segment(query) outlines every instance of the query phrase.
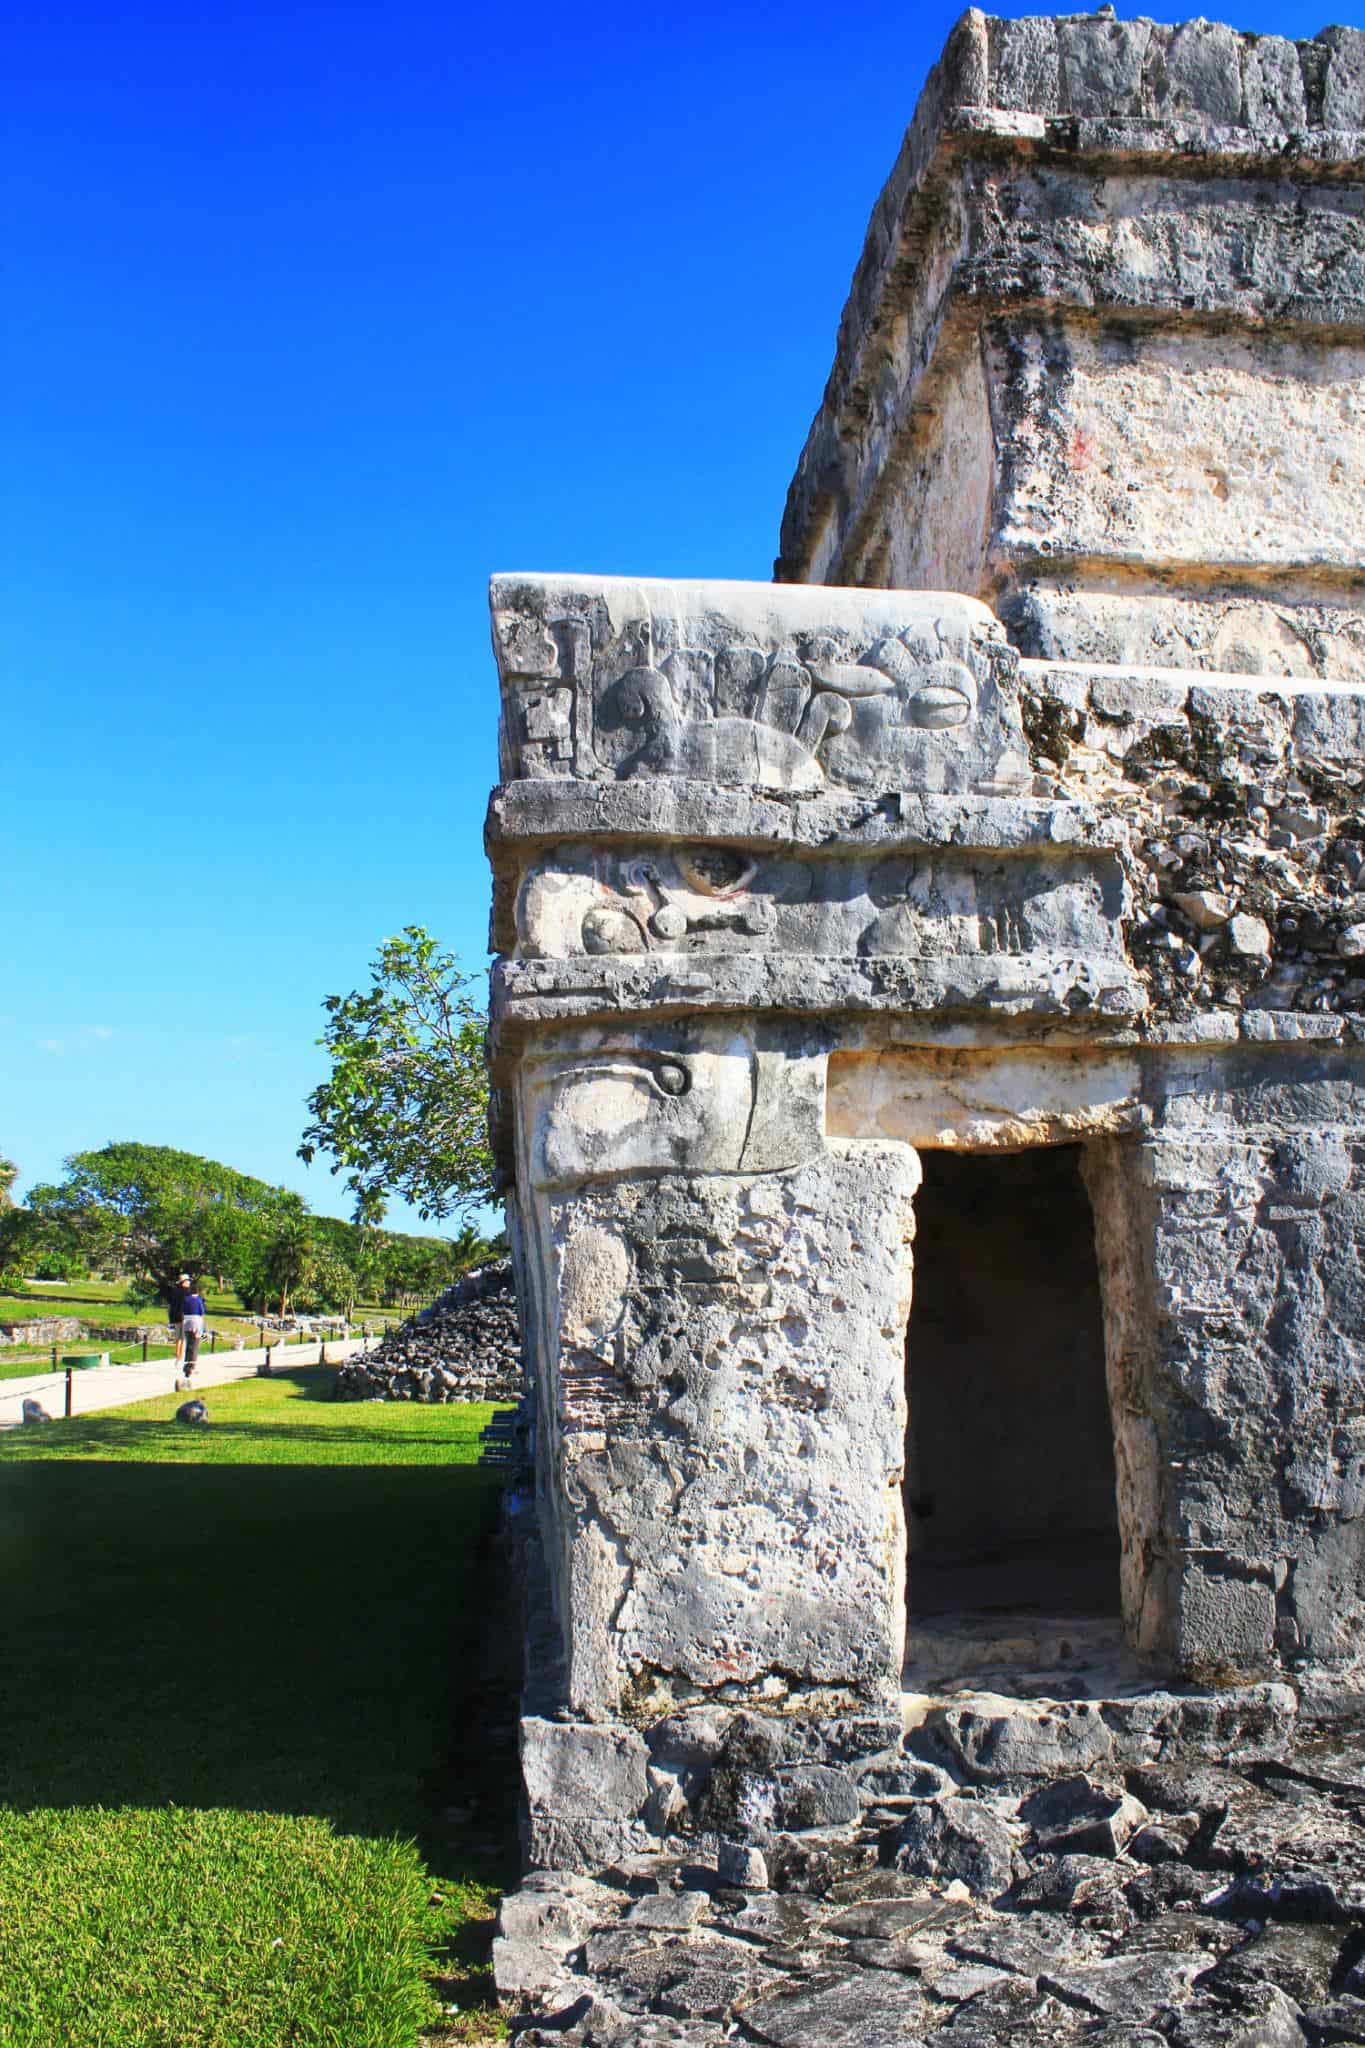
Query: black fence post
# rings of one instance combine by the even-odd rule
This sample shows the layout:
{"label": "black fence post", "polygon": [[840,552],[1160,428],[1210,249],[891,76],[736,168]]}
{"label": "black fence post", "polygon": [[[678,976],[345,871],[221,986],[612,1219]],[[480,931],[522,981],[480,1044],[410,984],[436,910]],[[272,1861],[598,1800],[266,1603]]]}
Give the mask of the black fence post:
{"label": "black fence post", "polygon": [[73,1416],[73,1367],[68,1363],[65,1372],[65,1415],[68,1420]]}
{"label": "black fence post", "polygon": [[148,1357],[149,1339],[148,1333],[144,1331],[141,1340],[141,1360],[145,1363]]}

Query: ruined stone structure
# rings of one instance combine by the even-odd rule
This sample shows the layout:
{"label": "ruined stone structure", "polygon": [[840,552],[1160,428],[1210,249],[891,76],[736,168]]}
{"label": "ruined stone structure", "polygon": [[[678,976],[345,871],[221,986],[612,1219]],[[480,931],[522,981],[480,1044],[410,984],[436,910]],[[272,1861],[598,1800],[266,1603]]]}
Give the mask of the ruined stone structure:
{"label": "ruined stone structure", "polygon": [[492,588],[504,779],[492,802],[495,1084],[528,1357],[539,1539],[523,1749],[531,1861],[586,1872],[666,1840],[729,1857],[934,1806],[901,1747],[970,1784],[1021,1783],[1055,1768],[1140,1766],[1180,1743],[1217,1754],[1242,1737],[1271,1745],[1358,1681],[1365,1636],[1365,231],[1365,36],[1338,29],[1300,46],[1199,22],[1174,30],[1104,15],[1011,22],[964,16],[926,90],[859,263],[828,389],[791,489],[775,585],[504,576]]}

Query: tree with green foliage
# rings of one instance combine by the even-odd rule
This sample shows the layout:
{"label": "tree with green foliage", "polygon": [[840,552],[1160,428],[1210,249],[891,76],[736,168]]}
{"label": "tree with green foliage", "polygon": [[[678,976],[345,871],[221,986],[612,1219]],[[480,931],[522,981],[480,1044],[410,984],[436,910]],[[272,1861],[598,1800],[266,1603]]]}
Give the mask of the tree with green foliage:
{"label": "tree with green foliage", "polygon": [[457,1279],[472,1269],[489,1261],[507,1256],[508,1248],[505,1232],[500,1232],[492,1239],[488,1238],[472,1224],[465,1224],[449,1245],[453,1278]]}
{"label": "tree with green foliage", "polygon": [[122,1143],[71,1156],[61,1182],[37,1187],[25,1207],[0,1208],[0,1269],[9,1281],[104,1271],[129,1276],[131,1299],[148,1303],[183,1271],[234,1286],[245,1304],[257,1311],[319,1306],[350,1314],[358,1300],[430,1300],[465,1269],[483,1244],[470,1227],[455,1240],[386,1232],[374,1225],[313,1216],[302,1196],[212,1161],[168,1147]]}
{"label": "tree with green foliage", "polygon": [[308,1163],[319,1153],[331,1155],[333,1173],[344,1173],[354,1196],[357,1222],[378,1223],[387,1198],[396,1195],[412,1203],[423,1217],[438,1220],[488,1200],[492,1173],[486,1126],[488,1093],[484,1054],[485,1018],[467,992],[475,980],[419,925],[385,941],[371,964],[371,986],[325,999],[328,1022],[321,1041],[331,1060],[331,1075],[307,1099],[311,1118],[298,1153]]}
{"label": "tree with green foliage", "polygon": [[274,1200],[240,1248],[233,1271],[236,1287],[243,1300],[257,1312],[269,1310],[273,1304],[283,1317],[293,1297],[308,1285],[315,1258],[314,1223],[302,1198],[284,1190],[273,1190]]}
{"label": "tree with green foliage", "polygon": [[386,1304],[397,1305],[431,1300],[448,1286],[456,1276],[448,1244],[415,1238],[395,1236],[389,1240],[385,1255],[383,1297]]}
{"label": "tree with green foliage", "polygon": [[34,1188],[27,1204],[44,1250],[82,1260],[86,1268],[113,1268],[145,1282],[151,1290],[166,1289],[182,1270],[195,1275],[232,1276],[265,1219],[273,1218],[284,1201],[301,1199],[211,1160],[169,1147],[120,1142],[69,1157],[63,1181]]}
{"label": "tree with green foliage", "polygon": [[360,1294],[359,1276],[347,1261],[330,1250],[323,1250],[315,1254],[311,1261],[304,1285],[296,1294],[296,1305],[311,1313],[316,1312],[340,1314],[350,1321]]}
{"label": "tree with green foliage", "polygon": [[0,1154],[0,1210],[7,1210],[13,1207],[13,1188],[19,1173],[18,1164],[6,1157]]}
{"label": "tree with green foliage", "polygon": [[37,1221],[28,1208],[12,1206],[0,1210],[0,1291],[15,1292],[30,1276],[38,1255]]}

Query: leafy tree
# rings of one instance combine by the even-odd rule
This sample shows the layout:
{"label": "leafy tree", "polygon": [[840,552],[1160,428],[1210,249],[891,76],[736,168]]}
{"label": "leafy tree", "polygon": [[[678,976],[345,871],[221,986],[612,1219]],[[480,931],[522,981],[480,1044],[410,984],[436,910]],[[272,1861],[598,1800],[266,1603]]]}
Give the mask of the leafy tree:
{"label": "leafy tree", "polygon": [[359,1279],[354,1269],[345,1259],[325,1249],[313,1258],[304,1286],[296,1296],[296,1304],[308,1311],[339,1313],[350,1321],[359,1295]]}
{"label": "leafy tree", "polygon": [[31,1262],[31,1271],[29,1277],[42,1281],[72,1282],[86,1277],[87,1270],[84,1261],[76,1254],[54,1250],[40,1251]]}
{"label": "leafy tree", "polygon": [[38,1256],[38,1235],[37,1220],[26,1207],[11,1206],[0,1210],[0,1287],[11,1292],[22,1286],[30,1274]]}
{"label": "leafy tree", "polygon": [[13,1188],[19,1173],[18,1164],[6,1157],[0,1154],[0,1210],[7,1210],[13,1207]]}
{"label": "leafy tree", "polygon": [[309,1163],[319,1152],[330,1155],[354,1195],[356,1221],[378,1223],[387,1197],[398,1195],[413,1204],[424,1218],[440,1219],[486,1200],[491,1183],[483,1016],[467,992],[474,978],[421,927],[411,926],[383,943],[371,966],[370,988],[324,999],[329,1019],[321,1041],[331,1059],[331,1075],[307,1099],[312,1120],[303,1135],[298,1155]]}
{"label": "leafy tree", "polygon": [[233,1273],[267,1218],[274,1216],[284,1192],[205,1158],[168,1147],[122,1142],[69,1157],[62,1182],[35,1187],[28,1201],[43,1249],[83,1261],[86,1268],[113,1268],[144,1280],[152,1290],[168,1287],[182,1270],[195,1275]]}
{"label": "leafy tree", "polygon": [[348,1316],[359,1298],[431,1298],[449,1283],[478,1239],[469,1229],[457,1241],[385,1232],[371,1224],[312,1216],[301,1196],[207,1159],[167,1147],[120,1143],[70,1157],[62,1181],[36,1188],[25,1207],[0,1208],[0,1270],[12,1281],[25,1275],[114,1271],[129,1276],[129,1301],[149,1303],[182,1272],[231,1280],[244,1302],[258,1310],[315,1303],[341,1308]]}
{"label": "leafy tree", "polygon": [[501,1232],[493,1239],[486,1238],[474,1225],[466,1224],[452,1241],[450,1249],[454,1278],[458,1278],[472,1269],[489,1261],[507,1256],[508,1246],[505,1232]]}
{"label": "leafy tree", "polygon": [[308,1218],[303,1201],[295,1196],[282,1202],[266,1246],[266,1274],[279,1299],[279,1313],[284,1316],[291,1295],[308,1281],[313,1260],[313,1249]]}
{"label": "leafy tree", "polygon": [[260,1215],[248,1241],[240,1249],[234,1269],[235,1282],[241,1298],[257,1311],[269,1309],[273,1301],[283,1316],[292,1297],[308,1284],[315,1256],[313,1222],[301,1197],[284,1190],[271,1190],[272,1202]]}
{"label": "leafy tree", "polygon": [[357,1300],[378,1301],[384,1285],[384,1267],[385,1245],[384,1234],[373,1226],[359,1222],[350,1230],[350,1242],[344,1257],[356,1277]]}

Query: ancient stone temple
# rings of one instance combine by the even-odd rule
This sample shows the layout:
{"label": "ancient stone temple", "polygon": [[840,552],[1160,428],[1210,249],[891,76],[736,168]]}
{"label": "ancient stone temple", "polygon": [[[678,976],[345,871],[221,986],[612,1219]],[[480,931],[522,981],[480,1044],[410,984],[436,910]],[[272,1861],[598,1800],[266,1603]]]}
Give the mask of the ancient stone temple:
{"label": "ancient stone temple", "polygon": [[904,1748],[975,1784],[1278,1740],[1359,1680],[1365,1614],[1365,35],[1337,29],[1301,45],[1198,22],[1174,29],[1105,13],[1054,20],[962,19],[924,93],[859,262],[828,387],[791,489],[773,585],[507,575],[492,586],[503,782],[492,802],[495,1087],[526,1340],[535,1470],[523,1756],[531,1862],[591,1872],[660,1841],[739,1846],[861,1828],[913,1804]]}

